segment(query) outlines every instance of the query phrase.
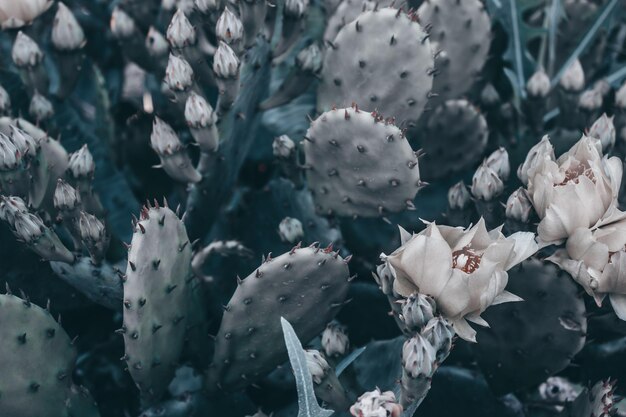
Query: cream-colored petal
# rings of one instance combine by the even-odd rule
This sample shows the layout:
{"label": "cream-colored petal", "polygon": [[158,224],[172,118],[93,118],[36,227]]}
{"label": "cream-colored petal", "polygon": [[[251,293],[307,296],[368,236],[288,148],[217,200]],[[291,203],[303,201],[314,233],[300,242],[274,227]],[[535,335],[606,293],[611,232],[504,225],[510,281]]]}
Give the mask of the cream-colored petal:
{"label": "cream-colored petal", "polygon": [[515,244],[512,240],[502,239],[494,242],[485,249],[482,259],[484,260],[488,260],[499,265],[503,270],[512,254]]}
{"label": "cream-colored petal", "polygon": [[458,336],[466,341],[476,343],[476,332],[469,324],[464,318],[457,318],[450,321],[453,328]]}
{"label": "cream-colored petal", "polygon": [[510,302],[516,302],[525,301],[520,297],[507,291],[504,291],[496,297],[491,305],[495,305]]}
{"label": "cream-colored petal", "polygon": [[440,293],[435,299],[438,310],[447,318],[452,318],[464,314],[469,311],[475,311],[479,309],[479,300],[477,296],[472,297],[470,290],[470,282],[471,276],[458,269],[453,268],[451,276],[445,286]]}
{"label": "cream-colored petal", "polygon": [[479,314],[471,314],[464,317],[468,321],[483,327],[489,328],[490,326],[487,321],[482,318]]}
{"label": "cream-colored petal", "polygon": [[626,295],[618,294],[610,294],[609,297],[612,306],[617,316],[622,320],[626,321]]}
{"label": "cream-colored petal", "polygon": [[401,245],[403,245],[411,239],[412,235],[411,233],[410,233],[401,226],[399,224],[398,226],[400,234]]}
{"label": "cream-colored petal", "polygon": [[566,249],[559,249],[551,256],[547,258],[547,260],[556,264],[563,270],[570,274],[574,280],[584,288],[588,295],[595,297],[593,285],[594,280],[589,274],[583,262],[582,261],[572,260],[568,255]]}
{"label": "cream-colored petal", "polygon": [[602,161],[602,165],[605,172],[609,180],[612,190],[614,199],[617,199],[618,194],[620,189],[622,178],[623,168],[623,164],[619,157],[610,157],[612,158],[605,157]]}
{"label": "cream-colored petal", "polygon": [[604,269],[601,276],[597,281],[597,288],[594,290],[599,293],[611,293],[626,294],[626,253],[622,250],[611,255],[610,261]]}
{"label": "cream-colored petal", "polygon": [[512,241],[514,245],[512,252],[506,263],[505,262],[504,270],[508,270],[519,263],[533,255],[538,251],[539,247],[535,239],[534,233],[530,232],[516,232],[506,238],[508,241]]}
{"label": "cream-colored petal", "polygon": [[594,238],[591,230],[586,228],[578,228],[569,238],[566,243],[566,249],[569,257],[575,260],[583,261],[588,268],[592,268],[599,271],[603,270],[609,260],[609,250],[606,244],[597,242]]}

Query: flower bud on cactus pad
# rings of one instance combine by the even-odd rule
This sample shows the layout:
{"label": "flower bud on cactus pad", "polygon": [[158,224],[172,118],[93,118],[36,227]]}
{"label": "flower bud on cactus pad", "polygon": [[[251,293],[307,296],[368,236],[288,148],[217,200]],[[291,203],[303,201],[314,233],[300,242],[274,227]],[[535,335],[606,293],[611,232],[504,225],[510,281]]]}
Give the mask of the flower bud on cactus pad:
{"label": "flower bud on cactus pad", "polygon": [[68,167],[68,172],[74,179],[89,179],[92,177],[95,170],[95,165],[93,157],[90,152],[87,145],[85,144],[77,151],[70,155]]}
{"label": "flower bud on cactus pad", "polygon": [[192,67],[185,59],[172,54],[170,54],[167,66],[166,68],[164,81],[171,91],[186,91],[193,86],[193,79],[194,73]]}
{"label": "flower bud on cactus pad", "polygon": [[545,71],[541,68],[533,74],[529,79],[526,85],[526,89],[529,96],[533,98],[544,98],[549,94],[551,87],[549,78]]}
{"label": "flower bud on cactus pad", "polygon": [[176,48],[181,49],[196,44],[197,37],[195,29],[184,13],[180,8],[174,15],[167,29],[167,38],[172,48]]}
{"label": "flower bud on cactus pad", "polygon": [[485,163],[488,167],[495,171],[498,176],[502,181],[506,181],[510,174],[510,167],[509,156],[507,151],[504,147],[500,147],[491,154],[486,158]]}
{"label": "flower bud on cactus pad", "polygon": [[78,191],[66,182],[61,179],[58,179],[56,188],[54,193],[53,200],[54,206],[57,210],[62,211],[72,211],[79,207],[81,203],[80,195],[79,195]]}
{"label": "flower bud on cactus pad", "polygon": [[113,34],[116,38],[120,39],[124,39],[133,36],[135,33],[135,23],[132,17],[125,12],[117,5],[113,10],[110,22],[110,27]]}
{"label": "flower bud on cactus pad", "polygon": [[408,297],[401,301],[401,309],[402,313],[401,318],[408,330],[414,332],[420,332],[423,327],[434,317],[435,310],[436,308],[434,300],[429,296],[417,293],[413,293]]}
{"label": "flower bud on cactus pad", "polygon": [[450,209],[455,210],[461,210],[465,208],[469,204],[471,200],[471,196],[464,183],[462,181],[457,183],[449,189],[447,196],[448,196],[448,205]]}
{"label": "flower bud on cactus pad", "polygon": [[421,334],[433,347],[436,352],[436,357],[438,365],[442,363],[448,356],[452,348],[452,341],[455,335],[452,325],[445,319],[441,317],[437,317],[430,320],[424,328]]}
{"label": "flower bud on cactus pad", "polygon": [[34,67],[41,63],[43,59],[43,53],[35,41],[25,34],[20,31],[17,36],[12,49],[12,57],[13,61],[18,68],[23,68]]}
{"label": "flower bud on cactus pad", "polygon": [[58,9],[54,19],[52,30],[52,42],[55,48],[60,51],[72,51],[80,49],[85,45],[86,41],[85,35],[82,28],[69,8],[64,3],[58,2]]}
{"label": "flower bud on cactus pad", "polygon": [[172,128],[166,123],[157,117],[155,117],[151,138],[151,146],[160,158],[161,162],[163,168],[169,176],[178,181],[185,182],[197,182],[201,180],[201,176],[192,165],[191,160],[182,143]]}
{"label": "flower bud on cactus pad", "polygon": [[278,228],[278,232],[282,240],[289,243],[294,244],[302,240],[304,233],[302,223],[297,218],[285,217],[280,223]]}
{"label": "flower bud on cactus pad", "polygon": [[345,355],[349,352],[349,344],[350,346],[348,335],[345,326],[333,321],[326,326],[326,328],[322,333],[321,343],[325,353],[329,357],[337,357]]}
{"label": "flower bud on cactus pad", "polygon": [[500,195],[504,189],[504,184],[496,172],[484,163],[476,170],[472,180],[471,193],[475,198],[486,201],[490,201]]}
{"label": "flower bud on cactus pad", "polygon": [[36,91],[35,92],[30,102],[29,109],[29,114],[35,121],[39,122],[47,120],[53,116],[54,112],[53,106],[51,102],[43,95]]}
{"label": "flower bud on cactus pad", "polygon": [[193,137],[202,151],[207,153],[214,152],[218,149],[219,143],[219,134],[216,126],[217,120],[217,116],[211,106],[204,97],[193,92],[191,92],[185,104],[185,119]]}
{"label": "flower bud on cactus pad", "polygon": [[527,222],[533,210],[532,204],[529,198],[526,190],[522,187],[520,187],[510,195],[506,203],[505,212],[506,218],[525,223]]}

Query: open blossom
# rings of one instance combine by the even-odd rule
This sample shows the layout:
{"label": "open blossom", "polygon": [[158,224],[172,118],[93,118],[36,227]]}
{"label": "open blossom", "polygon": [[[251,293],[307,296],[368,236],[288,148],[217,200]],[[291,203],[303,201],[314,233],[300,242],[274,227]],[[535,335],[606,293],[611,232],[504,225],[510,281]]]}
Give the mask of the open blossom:
{"label": "open blossom", "polygon": [[440,313],[450,321],[458,335],[465,340],[475,341],[476,332],[471,328],[466,320],[485,326],[488,325],[480,316],[490,305],[513,301],[518,301],[522,299],[504,290],[508,281],[508,270],[536,252],[538,247],[531,232],[518,232],[506,238],[498,229],[488,231],[482,218],[475,226],[465,229],[459,227],[439,226],[430,222],[425,230],[411,236],[408,232],[401,230],[402,246],[388,256],[381,255],[394,276],[393,288],[397,293],[406,297],[415,291],[433,297]]}
{"label": "open blossom", "polygon": [[568,239],[564,249],[559,249],[548,259],[570,274],[600,306],[607,294],[615,311],[622,320],[626,320],[626,213],[620,211],[613,207],[607,215],[591,228],[582,227],[575,230]]}
{"label": "open blossom", "polygon": [[538,226],[539,240],[546,244],[560,243],[570,236],[579,228],[589,228],[598,222],[616,202],[622,175],[622,162],[616,157],[603,159],[599,152],[596,139],[583,136],[577,144],[555,161],[550,158],[543,158],[529,177],[528,194],[541,221]]}

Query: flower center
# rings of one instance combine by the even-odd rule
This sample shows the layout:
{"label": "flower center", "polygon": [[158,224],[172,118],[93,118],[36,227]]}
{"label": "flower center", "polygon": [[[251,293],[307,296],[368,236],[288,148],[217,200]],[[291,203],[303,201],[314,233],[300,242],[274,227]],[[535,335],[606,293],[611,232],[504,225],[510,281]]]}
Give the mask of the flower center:
{"label": "flower center", "polygon": [[482,255],[478,254],[471,249],[467,246],[452,253],[452,258],[453,268],[459,269],[468,274],[473,273],[480,265]]}
{"label": "flower center", "polygon": [[596,181],[595,176],[591,168],[586,168],[584,164],[580,164],[575,167],[571,167],[565,171],[565,179],[557,186],[562,186],[571,183],[578,184],[580,180],[579,179],[580,176],[583,175],[590,179],[595,185]]}

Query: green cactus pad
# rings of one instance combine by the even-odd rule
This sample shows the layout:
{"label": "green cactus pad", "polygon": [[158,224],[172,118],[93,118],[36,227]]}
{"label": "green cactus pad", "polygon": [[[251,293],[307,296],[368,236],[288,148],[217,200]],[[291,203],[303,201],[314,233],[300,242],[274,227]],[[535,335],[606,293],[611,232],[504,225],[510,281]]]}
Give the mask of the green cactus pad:
{"label": "green cactus pad", "polygon": [[412,207],[412,201],[421,186],[417,157],[400,129],[389,120],[385,120],[377,114],[359,110],[355,107],[328,111],[313,121],[307,133],[304,146],[306,157],[308,186],[313,193],[317,211],[322,214],[336,214],[344,216],[356,216],[371,217],[380,216],[390,212],[398,212]]}
{"label": "green cactus pad", "polygon": [[307,341],[319,334],[339,310],[345,299],[349,285],[349,274],[347,262],[329,248],[310,247],[296,248],[276,258],[267,257],[262,265],[240,283],[227,306],[215,342],[215,353],[208,373],[207,386],[210,391],[234,389],[249,385],[288,359],[285,344],[280,342],[282,337],[280,316],[291,322],[301,340]]}
{"label": "green cactus pad", "polygon": [[[577,286],[568,274],[558,269],[555,265],[531,258],[510,271],[507,290],[523,298],[524,302],[508,303],[491,307],[482,316],[492,327],[478,329],[477,342],[475,347],[476,358],[492,390],[497,394],[503,394],[540,383],[550,376],[566,368],[575,354],[581,350],[585,343],[587,326],[584,303]],[[523,371],[518,367],[523,362]]]}
{"label": "green cactus pad", "polygon": [[420,117],[430,95],[433,79],[434,61],[427,35],[417,21],[417,16],[392,8],[386,8],[378,10],[364,12],[340,30],[326,53],[321,75],[322,81],[318,91],[317,109],[321,113],[335,107],[348,107],[354,102],[358,103],[365,109],[370,111],[377,110],[388,116],[394,117],[402,127],[414,125]]}
{"label": "green cactus pad", "polygon": [[433,106],[448,99],[459,98],[470,90],[474,84],[487,59],[491,41],[491,22],[484,5],[480,0],[431,0],[423,3],[418,10],[421,24],[432,27],[429,33],[433,52],[441,51],[437,56],[435,64],[437,72],[433,85],[433,92],[439,95],[433,101]]}
{"label": "green cactus pad", "polygon": [[420,161],[422,174],[427,181],[445,177],[456,172],[468,169],[481,160],[488,141],[488,127],[485,118],[466,100],[450,100],[437,107],[426,123],[426,128],[420,136],[420,145],[425,154]]}
{"label": "green cactus pad", "polygon": [[128,256],[128,263],[124,288],[124,325],[122,331],[125,343],[125,356],[129,371],[147,403],[158,400],[166,390],[167,386],[174,375],[176,365],[182,353],[187,322],[187,310],[192,301],[191,288],[191,249],[184,224],[168,207],[144,207],[135,228]]}

